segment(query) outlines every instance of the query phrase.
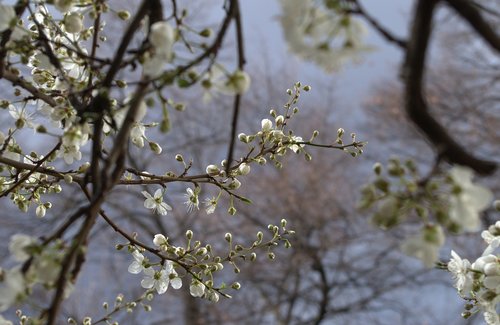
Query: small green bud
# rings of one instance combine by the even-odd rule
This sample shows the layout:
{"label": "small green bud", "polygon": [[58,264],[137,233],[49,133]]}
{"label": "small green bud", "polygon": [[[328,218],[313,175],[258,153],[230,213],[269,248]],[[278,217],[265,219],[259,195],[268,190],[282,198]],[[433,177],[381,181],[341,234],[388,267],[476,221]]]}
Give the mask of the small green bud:
{"label": "small green bud", "polygon": [[176,161],[183,162],[184,160],[182,155],[181,154],[177,154],[175,157]]}
{"label": "small green bud", "polygon": [[241,288],[241,284],[238,282],[234,282],[231,286],[231,288],[235,290],[239,290]]}
{"label": "small green bud", "polygon": [[307,85],[306,84],[303,88],[303,90],[307,92],[311,90],[312,89],[311,86]]}
{"label": "small green bud", "polygon": [[235,215],[237,211],[235,207],[234,208],[233,206],[228,209],[228,214],[232,216],[233,216]]}
{"label": "small green bud", "polygon": [[269,252],[268,254],[268,258],[271,260],[274,260],[276,256],[275,255],[273,252]]}
{"label": "small green bud", "polygon": [[128,20],[130,17],[130,13],[128,11],[124,10],[123,11],[119,11],[117,14],[120,19],[124,20]]}
{"label": "small green bud", "polygon": [[375,163],[373,167],[373,171],[374,171],[376,175],[380,175],[382,171],[382,164],[378,162],[376,163]]}
{"label": "small green bud", "polygon": [[498,211],[500,211],[500,200],[495,200],[493,203],[493,207]]}
{"label": "small green bud", "polygon": [[206,28],[204,29],[200,32],[199,33],[200,36],[207,38],[211,36],[212,32],[213,31],[209,28]]}
{"label": "small green bud", "polygon": [[115,81],[117,86],[120,88],[126,88],[127,86],[127,85],[126,81],[121,80],[117,80]]}
{"label": "small green bud", "polygon": [[152,151],[156,154],[161,154],[162,150],[161,146],[158,143],[154,142],[149,142],[149,146]]}
{"label": "small green bud", "polygon": [[226,238],[224,239],[228,242],[231,242],[232,241],[232,237],[231,233],[226,233],[224,238]]}
{"label": "small green bud", "polygon": [[185,235],[187,236],[185,237],[189,240],[191,240],[193,237],[193,231],[191,230],[187,230]]}
{"label": "small green bud", "polygon": [[287,220],[285,219],[281,219],[280,223],[282,228],[285,228],[287,224]]}
{"label": "small green bud", "polygon": [[253,251],[250,255],[250,261],[252,261],[252,262],[256,260],[257,256],[258,255],[254,252]]}

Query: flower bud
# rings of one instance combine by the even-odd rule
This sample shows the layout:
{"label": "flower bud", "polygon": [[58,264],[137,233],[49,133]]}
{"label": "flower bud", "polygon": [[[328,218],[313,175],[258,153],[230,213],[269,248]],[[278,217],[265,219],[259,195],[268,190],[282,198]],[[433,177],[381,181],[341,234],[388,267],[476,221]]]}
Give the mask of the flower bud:
{"label": "flower bud", "polygon": [[311,90],[312,89],[311,86],[307,85],[303,87],[303,90],[307,92]]}
{"label": "flower bud", "polygon": [[46,209],[44,205],[39,205],[36,209],[36,216],[40,218],[43,218],[44,217],[46,213]]}
{"label": "flower bud", "polygon": [[184,160],[182,155],[178,154],[175,156],[176,161],[183,162]]}
{"label": "flower bud", "polygon": [[241,163],[243,164],[239,165],[238,170],[240,174],[244,176],[249,174],[250,173],[250,169],[251,169],[249,165],[245,163]]}
{"label": "flower bud", "polygon": [[154,142],[149,142],[149,146],[152,151],[157,154],[161,154],[162,150],[161,146],[158,143]]}
{"label": "flower bud", "polygon": [[185,237],[189,240],[191,240],[193,237],[193,231],[191,230],[187,230],[185,235],[187,236]]}
{"label": "flower bud", "polygon": [[275,120],[276,124],[278,127],[282,125],[283,125],[284,121],[284,119],[283,115],[280,115],[276,117]]}
{"label": "flower bud", "polygon": [[208,165],[206,169],[206,173],[211,176],[217,176],[221,173],[220,172],[219,168],[215,165]]}
{"label": "flower bud", "polygon": [[239,188],[240,188],[241,184],[241,183],[238,179],[234,178],[228,186],[229,189],[235,190]]}
{"label": "flower bud", "polygon": [[263,119],[261,122],[262,131],[265,132],[267,132],[271,130],[272,128],[272,121],[268,119]]}
{"label": "flower bud", "polygon": [[127,10],[122,10],[117,13],[118,17],[123,20],[128,20],[130,17],[130,12],[126,11]]}
{"label": "flower bud", "polygon": [[65,16],[64,20],[64,24],[65,30],[69,33],[76,34],[81,32],[83,28],[83,23],[81,15],[75,12],[74,12]]}
{"label": "flower bud", "polygon": [[235,290],[239,290],[241,288],[241,284],[238,282],[234,282],[231,286],[231,288]]}
{"label": "flower bud", "polygon": [[225,239],[227,242],[231,242],[232,241],[232,237],[231,233],[226,233],[225,235]]}

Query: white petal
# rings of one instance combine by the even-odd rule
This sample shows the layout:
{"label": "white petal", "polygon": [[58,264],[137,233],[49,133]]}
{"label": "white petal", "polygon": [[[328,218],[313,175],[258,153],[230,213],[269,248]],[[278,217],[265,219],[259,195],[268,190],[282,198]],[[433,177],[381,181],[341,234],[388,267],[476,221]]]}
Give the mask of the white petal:
{"label": "white petal", "polygon": [[182,286],[182,280],[178,277],[171,279],[170,282],[171,286],[175,289],[180,289]]}

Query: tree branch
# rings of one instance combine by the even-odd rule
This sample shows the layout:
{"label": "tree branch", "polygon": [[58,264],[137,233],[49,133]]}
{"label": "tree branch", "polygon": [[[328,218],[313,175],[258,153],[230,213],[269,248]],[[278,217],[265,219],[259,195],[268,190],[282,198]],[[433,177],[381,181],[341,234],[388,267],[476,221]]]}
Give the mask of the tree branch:
{"label": "tree branch", "polygon": [[426,100],[424,99],[422,86],[427,48],[432,29],[432,19],[434,10],[438,0],[419,0],[414,11],[414,19],[411,31],[411,36],[408,44],[404,66],[403,65],[402,77],[405,84],[405,108],[409,117],[426,136],[443,158],[449,162],[467,166],[473,169],[480,174],[490,174],[494,172],[496,168],[496,162],[478,159],[466,151],[451,137],[438,121],[429,114]]}

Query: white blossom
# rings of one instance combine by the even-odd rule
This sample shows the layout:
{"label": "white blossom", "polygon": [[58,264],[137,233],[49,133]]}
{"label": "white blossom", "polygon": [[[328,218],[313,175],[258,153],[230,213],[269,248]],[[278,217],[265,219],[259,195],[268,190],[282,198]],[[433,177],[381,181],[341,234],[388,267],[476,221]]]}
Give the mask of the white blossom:
{"label": "white blossom", "polygon": [[251,169],[250,165],[246,164],[247,163],[243,163],[239,165],[238,170],[240,174],[244,176],[249,174]]}
{"label": "white blossom", "polygon": [[445,239],[443,229],[439,226],[426,226],[418,235],[410,237],[402,244],[401,249],[406,255],[412,256],[421,260],[425,266],[431,268],[438,259],[439,249],[444,243]]}
{"label": "white blossom", "polygon": [[190,294],[194,297],[201,297],[204,295],[205,291],[205,286],[201,283],[198,281],[193,281],[193,282],[190,286]]}
{"label": "white blossom", "polygon": [[460,293],[464,294],[468,293],[471,289],[473,280],[469,271],[471,267],[471,263],[466,259],[461,259],[459,255],[454,251],[452,249],[451,253],[452,257],[448,264],[448,269],[453,275],[455,282],[455,286]]}
{"label": "white blossom", "polygon": [[481,233],[481,235],[484,240],[488,245],[488,246],[483,253],[483,255],[488,255],[492,253],[499,247],[500,247],[500,221],[498,221],[493,225],[492,225],[486,230]]}
{"label": "white blossom", "polygon": [[73,5],[73,0],[54,0],[53,3],[54,5],[59,11],[64,13],[72,9]]}
{"label": "white blossom", "polygon": [[211,198],[206,198],[204,202],[205,206],[205,210],[207,214],[213,214],[217,206],[218,201],[217,198],[213,197]]}
{"label": "white blossom", "polygon": [[142,191],[142,193],[146,199],[144,203],[145,208],[153,210],[153,212],[157,213],[161,215],[167,215],[168,211],[171,211],[172,209],[167,203],[163,202],[163,190],[161,189],[157,189],[154,194],[154,196],[151,196],[148,192],[144,191]]}
{"label": "white blossom", "polygon": [[198,194],[190,188],[187,188],[186,191],[188,193],[184,194],[184,195],[187,200],[184,202],[187,206],[188,213],[189,212],[190,212],[196,208],[197,209],[199,209],[199,201]]}
{"label": "white blossom", "polygon": [[25,280],[20,269],[14,268],[15,269],[5,270],[0,269],[1,276],[2,280],[0,283],[0,313],[6,310],[16,302],[20,296],[24,293],[25,287]]}
{"label": "white blossom", "polygon": [[160,21],[153,24],[152,23],[150,32],[149,39],[154,48],[156,52],[162,54],[163,57],[168,60],[170,57],[172,52],[172,48],[175,41],[175,31],[169,23],[165,21]]}
{"label": "white blossom", "polygon": [[154,237],[153,241],[154,245],[159,246],[157,247],[162,247],[167,245],[168,243],[168,239],[162,234],[156,234]]}
{"label": "white blossom", "polygon": [[233,74],[228,75],[226,80],[223,81],[216,84],[216,88],[221,92],[228,95],[240,95],[244,93],[249,89],[251,81],[250,76],[244,71],[240,70],[236,70]]}
{"label": "white blossom", "polygon": [[80,14],[76,12],[73,12],[65,16],[64,20],[64,24],[65,30],[69,33],[76,34],[81,32],[84,26],[83,25],[83,18]]}
{"label": "white blossom", "polygon": [[19,262],[23,262],[29,259],[32,256],[25,250],[33,245],[37,243],[37,239],[29,235],[21,234],[14,234],[11,238],[9,244],[9,252],[13,255],[15,260]]}
{"label": "white blossom", "polygon": [[268,132],[268,131],[272,130],[273,125],[271,120],[267,119],[263,119],[261,122],[261,128],[263,132]]}
{"label": "white blossom", "polygon": [[304,144],[297,144],[297,142],[303,142],[303,141],[302,137],[298,136],[292,136],[291,139],[292,144],[288,147],[295,153],[296,153],[300,150],[299,149],[305,146]]}
{"label": "white blossom", "polygon": [[128,270],[129,273],[136,274],[141,273],[144,269],[144,267],[148,262],[147,258],[137,250],[132,251],[132,256],[135,260],[129,265]]}
{"label": "white blossom", "polygon": [[464,231],[475,231],[479,230],[480,225],[480,212],[487,208],[493,199],[493,194],[489,189],[472,183],[473,171],[468,168],[460,166],[455,166],[450,171],[450,176],[455,184],[459,186],[458,193],[452,194],[449,200],[449,213],[450,219],[460,225]]}

